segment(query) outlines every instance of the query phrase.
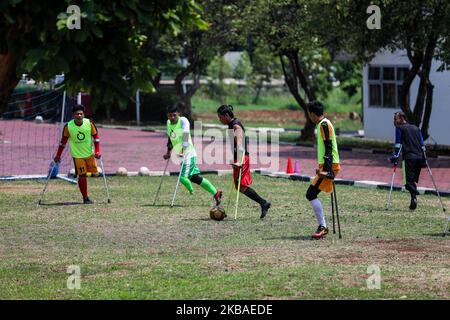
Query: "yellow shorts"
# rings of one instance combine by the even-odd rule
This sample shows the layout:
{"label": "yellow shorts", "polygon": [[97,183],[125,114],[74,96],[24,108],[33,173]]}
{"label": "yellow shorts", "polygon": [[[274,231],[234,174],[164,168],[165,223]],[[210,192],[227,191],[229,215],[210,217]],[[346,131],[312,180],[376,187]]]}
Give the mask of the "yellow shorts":
{"label": "yellow shorts", "polygon": [[[320,176],[317,174],[314,179],[311,185],[316,186],[317,186],[319,190],[329,193],[333,192],[333,179],[325,178],[327,177]],[[340,170],[340,164],[333,164],[333,170],[335,177],[337,176]],[[321,163],[319,166],[319,170],[321,171],[323,170],[323,166]]]}
{"label": "yellow shorts", "polygon": [[96,161],[94,156],[92,155],[91,157],[85,158],[73,158],[75,167],[76,175],[78,176],[83,175],[87,175],[87,173],[98,173],[98,171]]}

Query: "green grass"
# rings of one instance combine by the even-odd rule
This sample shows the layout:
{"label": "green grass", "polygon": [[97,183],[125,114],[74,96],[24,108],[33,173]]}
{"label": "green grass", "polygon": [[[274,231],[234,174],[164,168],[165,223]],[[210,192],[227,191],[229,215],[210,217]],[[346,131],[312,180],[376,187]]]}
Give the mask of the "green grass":
{"label": "green grass", "polygon": [[[240,102],[235,96],[227,97],[225,103],[233,105],[239,110],[275,110],[279,109],[300,110],[300,107],[294,98],[289,92],[275,93],[269,91],[262,94],[257,104],[252,103],[252,97],[246,95]],[[328,113],[338,113],[361,112],[361,95],[359,89],[357,94],[350,98],[339,87],[330,92],[326,99],[322,99]],[[215,113],[218,107],[223,103],[219,101],[208,98],[206,94],[201,92],[192,98],[193,111],[197,113]]]}
{"label": "green grass", "polygon": [[[244,98],[239,100],[234,96],[227,97],[225,103],[233,105],[237,117],[243,119],[247,127],[282,127],[288,129],[300,129],[304,120],[303,116],[299,113],[301,108],[289,92],[278,92],[272,90],[263,92],[259,101],[257,104],[251,103],[252,99],[248,94]],[[353,97],[349,98],[346,93],[339,88],[335,88],[329,94],[327,98],[323,100],[327,114],[334,119],[335,126],[345,131],[353,131],[363,129],[362,121],[358,120],[353,120],[349,119],[349,112],[355,112],[361,115],[361,95],[359,91]],[[202,91],[192,98],[193,112],[197,119],[207,122],[217,122],[216,110],[223,102],[211,99]]]}
{"label": "green grass", "polygon": [[[104,192],[101,178],[89,179],[89,190],[95,205],[82,206],[77,188],[62,181],[51,181],[43,206],[36,207],[44,182],[24,182],[4,183],[0,185],[0,204],[2,208],[0,219],[0,299],[260,299],[269,298],[292,299],[398,299],[405,296],[409,299],[448,299],[450,290],[450,261],[448,256],[450,240],[441,236],[445,220],[435,196],[419,196],[419,207],[414,213],[407,210],[408,195],[394,192],[392,210],[384,211],[387,191],[338,186],[343,240],[331,235],[325,240],[313,241],[308,238],[316,226],[315,217],[304,195],[308,184],[284,179],[276,179],[254,175],[254,188],[273,203],[266,220],[260,222],[258,206],[245,197],[241,197],[238,219],[234,221],[231,207],[226,220],[219,222],[210,220],[208,212],[212,202],[211,196],[196,186],[196,196],[189,196],[185,188],[180,188],[175,208],[168,208],[177,177],[169,177],[164,181],[158,207],[151,206],[160,177],[114,177],[109,179],[112,201],[109,205],[104,204]],[[366,284],[368,266],[374,264],[381,268],[381,290],[369,290]],[[68,290],[66,284],[69,276],[66,272],[69,265],[78,265],[81,271],[81,290]],[[228,193],[231,178],[208,175],[208,179]],[[329,195],[321,194],[329,225],[330,221]],[[447,208],[450,200],[444,199]]]}
{"label": "green grass", "polygon": [[[298,105],[292,95],[286,93],[279,95],[270,95],[262,96],[256,104],[251,102],[252,99],[245,99],[247,102],[238,101],[235,97],[231,97],[227,99],[226,103],[234,106],[238,110],[260,110],[293,109],[295,110],[299,108]],[[217,109],[222,103],[219,101],[211,99],[203,95],[197,95],[192,98],[193,112],[198,113],[215,113]]]}

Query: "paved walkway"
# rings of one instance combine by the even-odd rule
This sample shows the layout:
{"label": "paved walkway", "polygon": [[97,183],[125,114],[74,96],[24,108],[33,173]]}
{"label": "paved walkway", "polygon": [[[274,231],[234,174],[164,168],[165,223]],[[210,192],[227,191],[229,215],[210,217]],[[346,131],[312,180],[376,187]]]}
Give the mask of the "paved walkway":
{"label": "paved walkway", "polygon": [[[58,142],[58,126],[46,124],[36,124],[32,122],[12,121],[0,121],[0,130],[3,134],[2,140],[8,143],[0,143],[0,175],[17,174],[37,174],[46,172],[52,155]],[[106,172],[115,172],[118,167],[124,167],[129,171],[138,171],[143,165],[153,171],[164,169],[165,163],[162,157],[166,150],[167,139],[164,133],[104,128],[99,128],[101,139],[101,146]],[[354,180],[369,180],[390,183],[392,175],[392,167],[387,160],[387,155],[341,151],[340,155],[342,168],[339,178]],[[251,165],[252,169],[269,168],[273,171],[285,171],[288,157],[300,161],[300,174],[314,176],[316,167],[316,151],[312,148],[287,145],[279,145],[278,155],[272,154],[257,157],[253,155],[253,160],[259,160]],[[199,166],[201,170],[230,169],[225,156],[226,145],[219,139],[204,138],[201,143],[198,137],[194,137],[194,143],[199,151],[199,160],[204,160]],[[440,159],[430,158],[429,162],[439,190],[450,191],[450,159]],[[67,150],[61,166],[60,173],[67,173],[73,166]],[[425,168],[421,175],[419,186],[433,188],[432,182]],[[396,175],[395,183],[401,185],[403,180],[399,169]],[[169,163],[169,171],[178,171],[179,167],[176,163]],[[220,164],[211,163],[211,157],[220,160]],[[263,148],[258,155],[267,154]],[[273,152],[277,146],[272,146]],[[252,148],[251,153],[257,151]]]}

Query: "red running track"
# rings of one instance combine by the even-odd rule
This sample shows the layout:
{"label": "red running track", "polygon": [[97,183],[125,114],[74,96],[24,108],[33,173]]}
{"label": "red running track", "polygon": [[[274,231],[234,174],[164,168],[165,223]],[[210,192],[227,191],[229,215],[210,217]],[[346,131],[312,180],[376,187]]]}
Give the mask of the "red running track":
{"label": "red running track", "polygon": [[[0,175],[37,174],[46,174],[52,156],[56,150],[59,138],[59,125],[43,124],[16,120],[12,121],[0,121]],[[166,151],[167,138],[164,133],[103,128],[99,128],[99,133],[101,137],[101,150],[106,172],[116,172],[118,167],[124,167],[129,171],[138,171],[143,165],[153,171],[163,171],[165,164],[162,156]],[[342,169],[338,178],[354,180],[366,180],[390,183],[392,176],[392,166],[387,160],[387,155],[383,154],[360,153],[347,151],[340,151],[340,156]],[[306,147],[283,145],[274,145],[272,149],[273,153],[265,156],[260,156],[267,153],[263,150],[256,156],[256,149],[251,149],[252,169],[269,168],[274,171],[282,171],[286,169],[288,156],[300,162],[300,173],[304,175],[313,176],[317,167],[315,149]],[[201,141],[199,137],[194,137],[194,143],[198,152],[198,165],[201,170],[230,169],[224,152],[229,150],[219,138],[212,142],[211,138],[205,138]],[[439,190],[450,190],[450,159],[440,159],[430,158],[429,162]],[[61,165],[60,173],[67,173],[72,166],[72,161],[66,148]],[[432,182],[425,168],[421,175],[419,186],[433,188]],[[395,184],[403,185],[401,170],[397,170]],[[171,171],[178,171],[179,165],[171,162],[167,168]],[[211,157],[217,158],[216,163],[211,163]],[[212,155],[209,157],[202,157],[202,153]],[[278,155],[274,152],[277,146],[279,147]]]}

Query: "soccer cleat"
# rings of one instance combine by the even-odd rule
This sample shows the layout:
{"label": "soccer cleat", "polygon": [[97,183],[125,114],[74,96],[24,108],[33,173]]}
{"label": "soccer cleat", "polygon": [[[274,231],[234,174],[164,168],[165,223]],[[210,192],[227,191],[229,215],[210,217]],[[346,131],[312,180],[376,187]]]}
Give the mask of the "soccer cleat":
{"label": "soccer cleat", "polygon": [[411,210],[415,210],[417,207],[417,199],[416,197],[412,197],[411,200],[409,208]]}
{"label": "soccer cleat", "polygon": [[264,219],[264,217],[265,217],[267,213],[269,208],[271,207],[271,203],[266,201],[265,204],[261,205],[261,214],[260,219]]}
{"label": "soccer cleat", "polygon": [[219,189],[215,195],[214,194],[214,199],[216,202],[216,206],[219,206],[221,204],[222,198],[222,191],[220,190]]}
{"label": "soccer cleat", "polygon": [[313,239],[318,239],[325,238],[325,237],[328,233],[328,228],[325,227],[320,225],[319,226],[316,231],[312,236]]}
{"label": "soccer cleat", "polygon": [[83,199],[83,203],[86,204],[93,204],[93,201],[90,200],[89,197],[87,197]]}

